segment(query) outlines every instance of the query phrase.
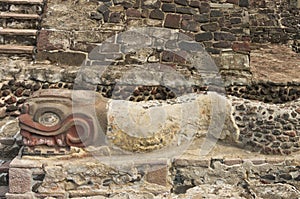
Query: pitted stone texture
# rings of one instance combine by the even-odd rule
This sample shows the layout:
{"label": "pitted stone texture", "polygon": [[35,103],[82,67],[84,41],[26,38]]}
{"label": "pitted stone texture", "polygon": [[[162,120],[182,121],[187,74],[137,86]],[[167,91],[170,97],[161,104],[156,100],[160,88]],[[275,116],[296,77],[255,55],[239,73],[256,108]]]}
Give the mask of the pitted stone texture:
{"label": "pitted stone texture", "polygon": [[256,100],[267,103],[277,104],[281,104],[294,101],[300,98],[300,84],[296,82],[281,83],[269,82],[260,81],[258,82],[252,82],[251,84],[245,85],[233,85],[229,87],[225,87],[228,95],[232,95],[237,97],[252,100]]}
{"label": "pitted stone texture", "polygon": [[300,117],[296,110],[299,106],[299,99],[288,103],[289,104],[280,104],[276,105],[272,104],[267,104],[262,102],[258,102],[232,97],[231,99],[235,108],[234,113],[235,120],[240,129],[240,139],[243,143],[244,147],[267,154],[287,155],[298,152],[300,149],[299,133],[300,127],[298,122]]}
{"label": "pitted stone texture", "polygon": [[32,174],[30,169],[11,168],[10,167],[9,174],[9,193],[14,193],[21,194],[32,191],[31,190],[32,182]]}

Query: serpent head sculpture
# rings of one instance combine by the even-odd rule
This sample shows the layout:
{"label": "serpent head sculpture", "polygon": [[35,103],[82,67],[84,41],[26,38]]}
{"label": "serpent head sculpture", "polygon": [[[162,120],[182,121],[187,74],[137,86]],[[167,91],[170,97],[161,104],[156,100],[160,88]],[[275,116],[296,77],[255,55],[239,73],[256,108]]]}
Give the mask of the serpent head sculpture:
{"label": "serpent head sculpture", "polygon": [[[96,101],[90,102],[86,93],[80,96],[82,100],[77,100],[76,102],[72,101],[72,95],[82,93],[78,91],[60,90],[42,90],[33,94],[33,95],[22,107],[22,114],[19,118],[21,133],[24,145],[29,146],[35,146],[44,145],[52,147],[63,147],[70,146],[83,147],[92,144],[93,140],[96,140],[99,135],[99,132],[105,132],[107,127],[107,120],[106,111],[107,99],[103,98],[100,94],[94,93]],[[95,108],[97,112],[102,113],[95,117],[91,112],[89,108],[91,106]],[[72,106],[78,107],[75,112]]]}
{"label": "serpent head sculpture", "polygon": [[68,90],[42,90],[35,93],[23,106],[22,114],[19,118],[21,131],[24,145],[33,148],[37,146],[44,146],[52,148],[96,146],[108,145],[130,152],[149,152],[161,149],[165,147],[182,145],[182,143],[191,141],[195,136],[205,136],[209,134],[218,139],[224,139],[228,137],[232,140],[237,140],[239,131],[232,117],[232,110],[231,105],[226,98],[215,93],[201,94],[194,94],[178,97],[177,99],[166,101],[159,100],[136,102],[107,99],[103,97],[98,93],[92,91]]}

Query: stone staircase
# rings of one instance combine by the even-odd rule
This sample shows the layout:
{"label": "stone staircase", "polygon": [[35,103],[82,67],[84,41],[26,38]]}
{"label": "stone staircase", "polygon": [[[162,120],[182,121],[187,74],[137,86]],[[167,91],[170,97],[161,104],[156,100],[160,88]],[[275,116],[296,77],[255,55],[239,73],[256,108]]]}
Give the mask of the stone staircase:
{"label": "stone staircase", "polygon": [[44,0],[0,0],[0,52],[1,56],[6,55],[10,56],[13,55],[34,57],[36,46],[37,37],[40,27],[41,15],[42,15],[45,2]]}

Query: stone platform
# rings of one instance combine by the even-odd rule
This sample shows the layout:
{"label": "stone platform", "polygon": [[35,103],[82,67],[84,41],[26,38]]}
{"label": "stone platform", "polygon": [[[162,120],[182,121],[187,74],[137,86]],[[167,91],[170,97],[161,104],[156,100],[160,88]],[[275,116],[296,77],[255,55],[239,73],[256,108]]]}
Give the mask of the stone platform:
{"label": "stone platform", "polygon": [[29,156],[17,157],[10,163],[9,174],[9,191],[6,195],[7,199],[28,198],[265,198],[284,198],[295,199],[300,197],[300,155],[279,156],[265,155],[247,151],[225,143],[217,143],[207,156],[200,156],[200,151],[204,138],[196,140],[183,155],[175,157],[154,159],[149,158],[144,154],[141,159],[136,159],[132,155],[132,161],[120,161],[122,157],[100,155],[104,148],[98,150],[98,155],[73,147],[71,155],[45,157],[39,156]]}

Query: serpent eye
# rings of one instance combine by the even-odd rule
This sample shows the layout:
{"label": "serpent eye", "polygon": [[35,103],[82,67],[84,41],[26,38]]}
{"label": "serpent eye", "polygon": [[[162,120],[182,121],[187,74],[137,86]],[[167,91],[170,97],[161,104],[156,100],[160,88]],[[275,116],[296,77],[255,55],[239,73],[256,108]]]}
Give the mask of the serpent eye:
{"label": "serpent eye", "polygon": [[60,117],[56,114],[52,112],[47,112],[43,113],[38,119],[38,122],[43,125],[49,127],[57,125],[60,121]]}

